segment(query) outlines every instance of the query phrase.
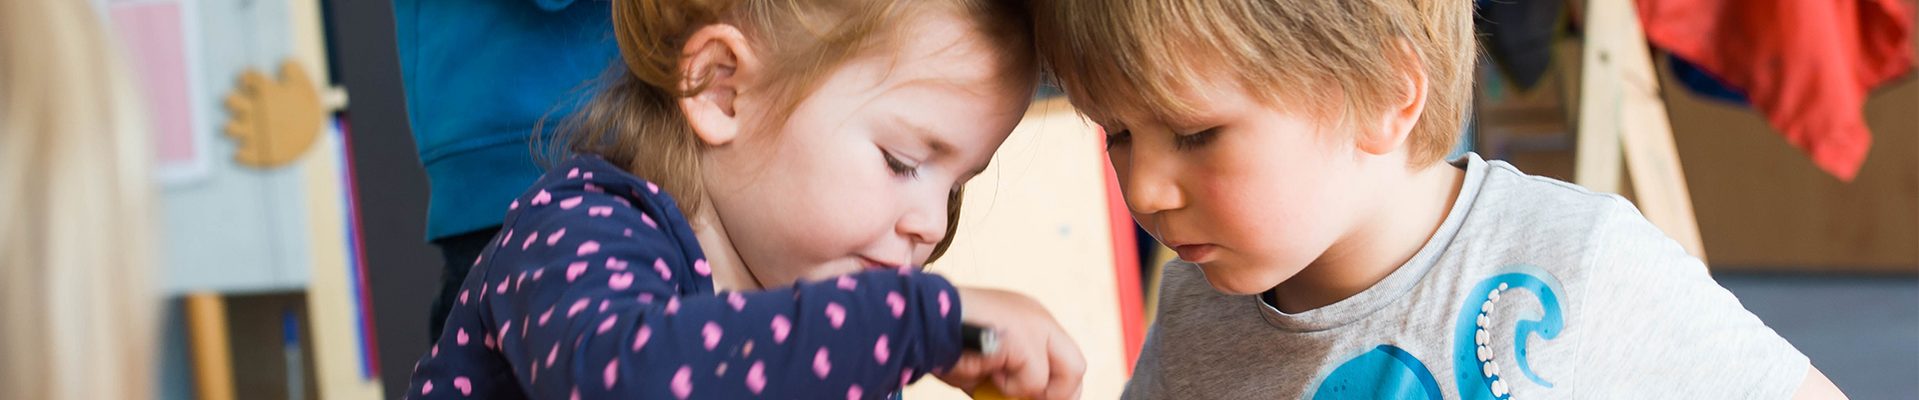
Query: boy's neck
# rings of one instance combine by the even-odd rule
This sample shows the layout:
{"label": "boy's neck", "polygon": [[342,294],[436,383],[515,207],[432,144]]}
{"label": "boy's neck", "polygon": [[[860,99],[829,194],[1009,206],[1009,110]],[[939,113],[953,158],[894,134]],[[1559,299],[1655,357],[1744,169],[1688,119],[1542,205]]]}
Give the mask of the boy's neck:
{"label": "boy's neck", "polygon": [[712,277],[716,291],[742,291],[763,289],[747,268],[732,245],[723,225],[713,208],[712,204],[705,196],[701,196],[697,215],[690,216],[690,225],[712,271]]}
{"label": "boy's neck", "polygon": [[1354,229],[1339,240],[1318,259],[1270,292],[1269,301],[1282,312],[1295,313],[1320,308],[1351,297],[1377,284],[1413,258],[1437,232],[1451,210],[1463,183],[1464,171],[1445,162],[1436,162],[1416,170],[1410,170],[1378,185],[1381,189],[1370,197],[1377,202],[1374,210],[1358,221]]}

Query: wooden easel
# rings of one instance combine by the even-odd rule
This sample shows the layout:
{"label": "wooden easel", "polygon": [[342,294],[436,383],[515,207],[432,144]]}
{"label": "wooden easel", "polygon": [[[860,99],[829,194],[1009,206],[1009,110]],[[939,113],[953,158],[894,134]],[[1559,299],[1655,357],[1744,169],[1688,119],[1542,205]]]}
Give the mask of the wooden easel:
{"label": "wooden easel", "polygon": [[1586,9],[1582,58],[1575,177],[1576,183],[1598,192],[1618,193],[1621,188],[1622,160],[1631,177],[1637,205],[1646,218],[1679,243],[1692,255],[1705,259],[1702,241],[1665,106],[1659,91],[1659,81],[1633,0],[1589,0],[1582,6]]}

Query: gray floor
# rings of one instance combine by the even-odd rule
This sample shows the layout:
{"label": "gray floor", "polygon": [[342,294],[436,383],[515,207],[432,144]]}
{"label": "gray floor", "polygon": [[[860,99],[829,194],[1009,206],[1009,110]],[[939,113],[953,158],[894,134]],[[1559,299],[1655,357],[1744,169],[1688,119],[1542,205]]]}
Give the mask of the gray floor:
{"label": "gray floor", "polygon": [[1853,399],[1919,399],[1919,277],[1836,277],[1782,274],[1720,274],[1715,278],[1738,297],[1744,305],[1809,357],[1813,363]]}

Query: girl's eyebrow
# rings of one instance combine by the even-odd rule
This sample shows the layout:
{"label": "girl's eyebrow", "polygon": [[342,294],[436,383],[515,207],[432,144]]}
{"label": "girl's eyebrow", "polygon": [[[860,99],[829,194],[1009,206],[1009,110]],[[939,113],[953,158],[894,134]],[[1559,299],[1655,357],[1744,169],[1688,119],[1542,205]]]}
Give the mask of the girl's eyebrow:
{"label": "girl's eyebrow", "polygon": [[[922,125],[916,124],[901,116],[893,115],[889,121],[899,128],[913,133],[926,146],[931,149],[933,155],[929,159],[952,155],[956,147],[941,139],[937,132]],[[983,173],[990,166],[991,158],[989,157],[987,162],[980,165],[967,173],[964,177],[973,177]]]}
{"label": "girl's eyebrow", "polygon": [[939,157],[953,153],[954,146],[940,138],[938,132],[922,125],[916,124],[898,115],[894,115],[889,119],[896,127],[912,133],[927,147],[931,150],[932,154],[929,158]]}

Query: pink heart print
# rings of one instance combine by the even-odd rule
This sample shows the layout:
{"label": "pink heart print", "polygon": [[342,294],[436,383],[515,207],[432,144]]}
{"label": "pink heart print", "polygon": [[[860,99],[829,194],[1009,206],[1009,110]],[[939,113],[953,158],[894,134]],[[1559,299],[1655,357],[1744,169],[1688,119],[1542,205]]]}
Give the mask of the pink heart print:
{"label": "pink heart print", "polygon": [[747,302],[746,298],[741,294],[737,292],[729,292],[727,298],[727,300],[730,306],[736,311],[742,311]]}
{"label": "pink heart print", "polygon": [[813,370],[819,378],[824,379],[828,376],[832,367],[827,349],[823,347],[816,352],[813,364]]}
{"label": "pink heart print", "polygon": [[617,381],[618,375],[618,359],[616,359],[608,362],[603,373],[604,384],[606,388],[610,390],[614,386]]}
{"label": "pink heart print", "polygon": [[608,284],[610,289],[615,290],[624,290],[630,287],[634,280],[633,274],[629,272],[622,272],[613,274],[609,278]]}
{"label": "pink heart print", "polygon": [[951,305],[950,297],[948,292],[942,290],[937,297],[941,317],[947,317],[950,311]]}
{"label": "pink heart print", "polygon": [[616,325],[618,320],[617,314],[612,316],[608,316],[597,328],[596,333],[604,333],[608,331]]}
{"label": "pink heart print", "polygon": [[703,326],[702,333],[704,340],[704,345],[707,350],[713,350],[719,343],[722,338],[723,330],[717,323],[709,321]]}
{"label": "pink heart print", "polygon": [[572,282],[585,272],[589,262],[583,261],[576,261],[568,265],[567,274],[567,282]]}
{"label": "pink heart print", "polygon": [[846,316],[846,311],[843,306],[835,302],[827,304],[824,311],[829,320],[831,326],[836,329],[840,328],[843,324]]}
{"label": "pink heart print", "polygon": [[889,292],[885,300],[891,310],[892,315],[896,318],[902,317],[906,305],[903,297],[899,292],[895,291],[893,292]]}
{"label": "pink heart print", "polygon": [[772,319],[771,326],[774,340],[776,344],[782,344],[787,337],[791,330],[791,322],[783,315],[777,315]]}
{"label": "pink heart print", "polygon": [[571,306],[570,306],[566,316],[570,318],[582,311],[589,305],[590,301],[589,299],[579,299]]}
{"label": "pink heart print", "polygon": [[750,367],[745,379],[747,386],[751,392],[757,395],[762,393],[767,383],[767,379],[765,375],[764,361],[757,361]]}
{"label": "pink heart print", "polygon": [[690,394],[693,387],[691,379],[691,371],[689,366],[682,366],[674,375],[670,384],[670,388],[676,397],[680,399],[686,399]]}
{"label": "pink heart print", "polygon": [[633,344],[633,350],[636,351],[640,350],[650,340],[651,330],[649,326],[642,325],[636,334],[636,337]]}

